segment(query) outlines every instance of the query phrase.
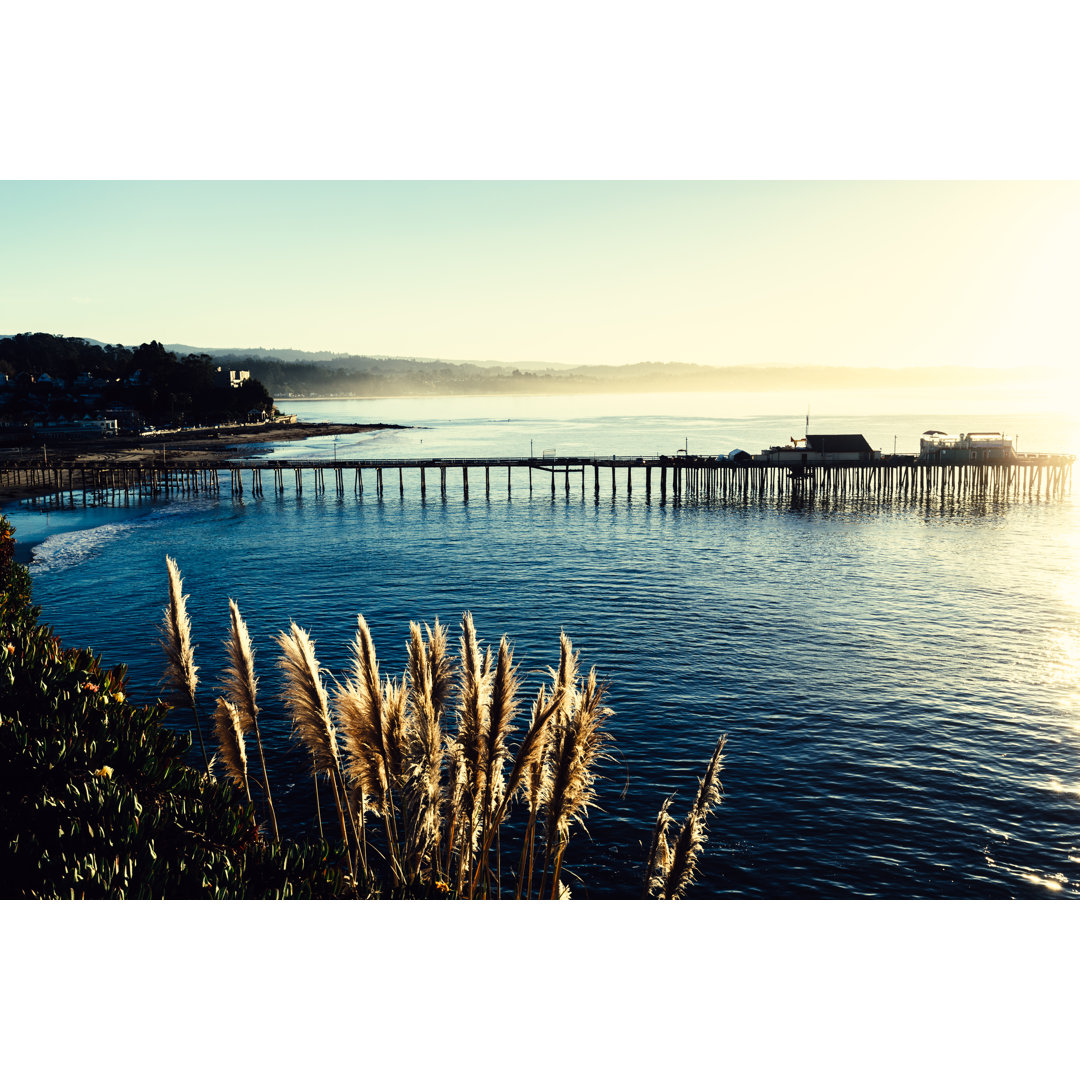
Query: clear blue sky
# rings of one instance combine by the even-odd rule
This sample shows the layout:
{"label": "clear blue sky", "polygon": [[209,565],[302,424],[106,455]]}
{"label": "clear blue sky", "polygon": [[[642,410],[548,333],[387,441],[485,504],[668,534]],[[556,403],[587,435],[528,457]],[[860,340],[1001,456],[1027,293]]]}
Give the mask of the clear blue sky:
{"label": "clear blue sky", "polygon": [[1075,299],[1080,293],[1080,183],[903,182],[574,182],[0,181],[0,332],[44,331],[130,344],[153,338],[196,346],[272,347],[510,362],[614,363],[661,359],[714,364],[829,364],[883,366],[966,364],[1074,366],[1079,356]]}

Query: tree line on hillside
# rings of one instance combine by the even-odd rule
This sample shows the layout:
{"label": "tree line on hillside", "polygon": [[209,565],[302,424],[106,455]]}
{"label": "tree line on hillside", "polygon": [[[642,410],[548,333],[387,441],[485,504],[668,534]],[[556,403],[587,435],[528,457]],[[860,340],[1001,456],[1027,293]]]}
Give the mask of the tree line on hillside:
{"label": "tree line on hillside", "polygon": [[221,357],[248,370],[277,398],[292,396],[354,396],[361,397],[472,394],[556,393],[580,390],[579,380],[565,380],[553,372],[534,372],[437,361],[371,359],[348,366],[316,362],[291,362],[240,357]]}
{"label": "tree line on hillside", "polygon": [[[112,381],[111,393],[155,420],[234,418],[253,408],[271,409],[273,398],[315,396],[355,396],[359,397],[476,394],[654,393],[660,391],[726,392],[819,389],[882,389],[955,386],[1000,383],[1016,375],[1006,370],[953,367],[891,369],[818,366],[705,365],[661,360],[622,365],[589,365],[518,368],[510,365],[465,363],[400,357],[336,355],[331,359],[281,359],[268,350],[177,354],[154,341],[134,349],[42,334],[23,334],[0,340],[0,372],[45,373],[69,382],[87,371]],[[237,393],[222,395],[214,384],[217,368],[249,370],[251,377]],[[145,385],[127,386],[136,371]],[[295,350],[282,350],[286,357],[302,355]]]}
{"label": "tree line on hillside", "polygon": [[226,366],[223,379],[218,363],[204,353],[179,357],[154,340],[131,349],[122,345],[97,345],[80,338],[68,338],[40,333],[28,333],[0,339],[0,373],[3,377],[0,398],[0,416],[8,425],[59,421],[110,412],[123,412],[134,425],[213,424],[246,419],[252,413],[274,413],[273,397],[258,379],[252,378],[235,387],[229,385]]}
{"label": "tree line on hillside", "polygon": [[302,396],[353,396],[362,397],[435,395],[641,393],[666,391],[721,392],[768,391],[802,389],[887,389],[970,385],[974,377],[983,385],[1008,379],[1009,372],[955,367],[892,369],[809,366],[705,365],[677,362],[645,362],[622,365],[585,365],[522,369],[506,365],[484,365],[436,360],[351,356],[338,357],[331,361],[287,361],[237,353],[218,355],[219,362],[248,369],[275,398]]}

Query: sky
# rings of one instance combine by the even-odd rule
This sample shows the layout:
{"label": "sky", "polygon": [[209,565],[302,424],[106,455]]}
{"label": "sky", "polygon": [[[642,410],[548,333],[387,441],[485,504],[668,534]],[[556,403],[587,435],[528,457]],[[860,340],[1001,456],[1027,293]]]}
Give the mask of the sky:
{"label": "sky", "polygon": [[150,339],[193,346],[285,348],[512,363],[631,363],[644,361],[897,367],[953,365],[1069,367],[1080,357],[1074,298],[1080,294],[1080,182],[429,181],[97,181],[58,179],[0,181],[0,333],[42,331],[132,345]]}
{"label": "sky", "polygon": [[[194,0],[181,9],[131,0],[57,1],[6,10],[0,82],[0,334],[38,330],[130,345],[151,339],[194,346],[279,347],[513,362],[632,362],[1054,365],[1058,405],[1076,402],[1078,202],[1077,183],[987,183],[1076,177],[1075,103],[1080,92],[1073,7],[1051,0],[976,6],[968,0],[911,0],[902,7],[847,0],[617,4],[612,0],[553,0],[541,7],[491,0],[275,5],[253,0]],[[971,952],[949,971],[951,1030],[981,1025],[1001,986],[1024,986],[1008,999],[1009,1031],[952,1047],[925,1018],[925,972],[938,970],[974,909],[797,905],[731,908],[738,933],[718,933],[713,909],[688,905],[655,931],[622,922],[639,947],[629,955],[610,908],[600,908],[595,933],[568,936],[566,915],[531,913],[532,951],[580,952],[604,1038],[574,1060],[610,1073],[624,1044],[640,1067],[641,986],[688,988],[689,1030],[703,1029],[725,1010],[725,1063],[757,1065],[765,1039],[776,1056],[776,1016],[793,1028],[791,1068],[817,1053],[841,1076],[860,1075],[886,1042],[901,1067],[917,1068],[930,1052],[990,1073],[1027,1064],[1031,1047],[1066,1001],[1068,934],[1023,912],[985,909]],[[184,909],[183,934],[162,937],[156,912],[124,908],[122,927],[102,908],[32,910],[42,922],[20,976],[66,964],[61,994],[80,1047],[103,1026],[93,1001],[135,1009],[124,1045],[153,1052],[161,1013],[183,1010],[205,967],[204,950],[172,951],[145,1018],[130,973],[155,977],[131,919],[168,945],[219,936],[223,909]],[[392,956],[373,947],[388,1002],[401,1001],[431,939],[401,907]],[[519,1001],[493,1002],[488,968],[458,965],[462,992],[484,999],[495,1048],[517,1050]],[[311,919],[273,917],[275,975],[307,946]],[[716,1065],[711,1041],[659,1048],[666,1071]],[[322,1021],[318,997],[284,993],[301,1032]],[[48,1015],[20,1011],[27,1055],[53,1034]],[[461,907],[427,909],[424,931],[460,935]],[[786,998],[765,1011],[752,988],[782,971]],[[486,928],[521,935],[508,910],[476,912]],[[375,1021],[411,1038],[402,1010],[381,1009]],[[888,965],[867,942],[903,942],[903,960]],[[721,965],[724,984],[697,995],[701,971]],[[334,941],[347,951],[356,935],[344,912]],[[828,942],[827,962],[803,955],[807,943]],[[236,909],[237,933],[250,928],[251,908]],[[172,1049],[206,1057],[206,1039]],[[268,177],[365,183],[264,183]],[[850,1022],[835,1039],[838,1008]]]}

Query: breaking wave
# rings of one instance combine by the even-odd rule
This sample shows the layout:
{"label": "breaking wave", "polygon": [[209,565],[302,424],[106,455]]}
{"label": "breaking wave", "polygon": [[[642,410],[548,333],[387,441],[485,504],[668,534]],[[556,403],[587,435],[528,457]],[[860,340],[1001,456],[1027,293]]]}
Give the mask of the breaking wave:
{"label": "breaking wave", "polygon": [[159,526],[167,519],[198,513],[203,508],[196,502],[190,501],[186,504],[169,504],[137,518],[103,524],[85,529],[51,535],[33,548],[28,570],[35,577],[71,569],[84,563],[97,556],[107,547],[136,531]]}

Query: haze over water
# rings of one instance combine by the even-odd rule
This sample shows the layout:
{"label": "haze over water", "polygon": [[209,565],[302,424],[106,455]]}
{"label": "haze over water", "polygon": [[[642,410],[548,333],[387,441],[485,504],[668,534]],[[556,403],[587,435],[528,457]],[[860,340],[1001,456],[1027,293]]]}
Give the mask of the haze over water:
{"label": "haze over water", "polygon": [[[586,834],[575,828],[567,856],[575,896],[637,896],[644,848],[661,801],[677,791],[672,812],[682,817],[719,732],[728,732],[724,804],[713,818],[696,897],[1076,897],[1080,872],[1080,535],[1076,498],[871,505],[799,499],[746,505],[661,504],[637,476],[629,498],[621,470],[613,497],[608,474],[595,501],[591,474],[555,494],[537,473],[530,498],[527,474],[493,471],[490,499],[474,474],[467,504],[451,469],[445,503],[429,473],[427,502],[410,474],[401,499],[394,476],[379,502],[366,479],[364,493],[295,494],[209,498],[46,515],[13,512],[24,554],[33,546],[34,598],[66,644],[100,648],[107,663],[128,663],[132,698],[153,700],[163,666],[156,632],[166,595],[164,555],[174,555],[184,576],[207,701],[222,663],[230,595],[239,602],[255,641],[274,782],[293,832],[310,827],[310,783],[278,702],[273,634],[294,619],[313,633],[322,665],[341,675],[358,611],[370,623],[384,674],[401,675],[410,619],[456,625],[467,608],[487,644],[510,637],[530,694],[557,656],[560,627],[609,684],[616,758],[606,765]],[[304,418],[415,424],[410,430],[266,447],[275,457],[523,455],[532,450],[594,454],[755,451],[803,433],[804,410],[772,417],[729,395],[658,395],[645,398],[458,398],[286,403]],[[922,430],[1018,432],[1021,450],[1078,449],[1077,425],[1066,417],[1041,415],[819,415],[811,410],[810,431],[863,432],[875,448],[912,452]]]}

